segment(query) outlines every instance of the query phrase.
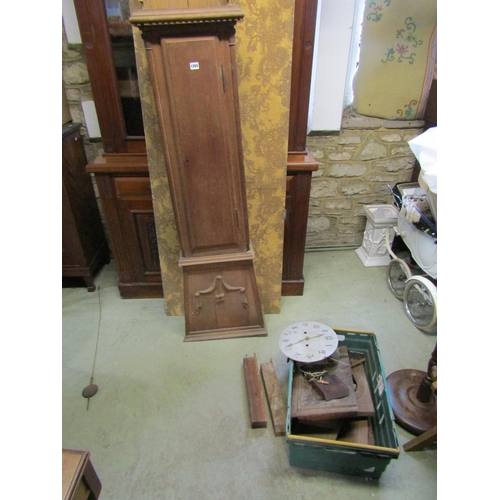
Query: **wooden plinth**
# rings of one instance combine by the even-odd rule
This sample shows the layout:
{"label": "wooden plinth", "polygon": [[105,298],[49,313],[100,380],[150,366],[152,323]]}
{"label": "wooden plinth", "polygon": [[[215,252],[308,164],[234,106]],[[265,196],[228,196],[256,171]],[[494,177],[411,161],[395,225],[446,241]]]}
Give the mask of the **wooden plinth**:
{"label": "wooden plinth", "polygon": [[183,269],[184,276],[185,328],[185,337],[184,341],[205,340],[254,336],[267,336],[266,328],[259,297],[253,264],[253,254],[251,250],[241,254],[233,254],[200,258],[181,258],[179,262]]}
{"label": "wooden plinth", "polygon": [[434,395],[431,394],[428,401],[419,401],[417,398],[417,393],[426,374],[425,372],[413,369],[404,369],[391,373],[387,378],[387,389],[390,396],[392,407],[396,422],[404,428],[413,434],[419,435],[437,425],[437,401]]}

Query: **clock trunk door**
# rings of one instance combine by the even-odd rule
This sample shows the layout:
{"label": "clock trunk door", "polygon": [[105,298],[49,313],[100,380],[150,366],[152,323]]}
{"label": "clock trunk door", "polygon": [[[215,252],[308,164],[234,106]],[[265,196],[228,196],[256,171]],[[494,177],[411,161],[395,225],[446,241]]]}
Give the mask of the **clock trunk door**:
{"label": "clock trunk door", "polygon": [[161,55],[164,67],[163,81],[165,86],[162,109],[167,113],[168,160],[175,193],[175,203],[181,230],[182,246],[185,256],[198,256],[247,251],[247,222],[242,159],[238,145],[240,141],[237,110],[234,105],[235,95],[233,84],[231,59],[227,41],[221,40],[216,36],[161,39]]}

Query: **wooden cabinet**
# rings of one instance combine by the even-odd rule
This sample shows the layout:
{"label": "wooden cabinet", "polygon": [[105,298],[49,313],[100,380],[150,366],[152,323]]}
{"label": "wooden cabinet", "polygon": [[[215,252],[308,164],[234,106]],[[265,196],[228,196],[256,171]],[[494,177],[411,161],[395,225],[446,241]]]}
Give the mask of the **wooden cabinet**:
{"label": "wooden cabinet", "polygon": [[109,261],[109,250],[104,232],[90,175],[84,170],[87,162],[80,132],[81,125],[70,123],[62,126],[62,278],[79,277],[84,279],[89,291],[94,291],[93,275],[100,266]]}
{"label": "wooden cabinet", "polygon": [[105,154],[90,163],[87,167],[87,171],[95,175],[104,214],[107,224],[109,240],[116,261],[119,277],[118,287],[122,298],[159,298],[163,296],[160,265],[150,181],[148,174],[147,156],[134,154],[110,155]]}

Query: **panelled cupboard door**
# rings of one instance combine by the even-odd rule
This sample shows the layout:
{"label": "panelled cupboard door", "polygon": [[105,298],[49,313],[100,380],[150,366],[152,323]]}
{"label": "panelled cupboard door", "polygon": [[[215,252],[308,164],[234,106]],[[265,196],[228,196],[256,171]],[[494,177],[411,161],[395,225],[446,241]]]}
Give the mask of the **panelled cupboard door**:
{"label": "panelled cupboard door", "polygon": [[248,225],[244,192],[243,164],[239,149],[239,118],[235,104],[236,99],[233,82],[233,68],[227,40],[222,40],[217,36],[162,38],[159,44],[153,44],[154,69],[158,84],[157,94],[161,111],[164,117],[167,166],[174,181],[174,203],[180,223],[181,246],[186,257],[243,252],[248,250]]}
{"label": "panelled cupboard door", "polygon": [[161,272],[158,247],[150,186],[148,177],[116,177],[114,181],[115,196],[123,234],[127,242],[127,252],[129,257],[131,274],[130,278],[132,282],[159,282]]}
{"label": "panelled cupboard door", "polygon": [[127,199],[119,198],[117,202],[119,206],[120,215],[122,219],[122,225],[123,231],[129,243],[128,249],[133,275],[130,279],[134,282],[156,282],[160,280],[160,274],[161,274],[155,224],[153,210],[149,202],[142,200]]}

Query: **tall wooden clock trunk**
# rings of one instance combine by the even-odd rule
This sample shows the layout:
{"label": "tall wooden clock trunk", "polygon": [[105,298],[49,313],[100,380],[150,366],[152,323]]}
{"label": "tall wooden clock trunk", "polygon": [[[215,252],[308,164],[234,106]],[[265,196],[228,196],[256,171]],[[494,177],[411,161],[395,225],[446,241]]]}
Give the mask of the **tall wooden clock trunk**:
{"label": "tall wooden clock trunk", "polygon": [[191,9],[145,10],[133,12],[129,21],[140,29],[145,43],[158,118],[181,252],[179,263],[183,270],[184,283],[186,330],[185,341],[235,337],[267,335],[254,272],[252,251],[249,234],[235,58],[235,23],[244,16],[237,5]]}

